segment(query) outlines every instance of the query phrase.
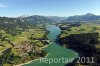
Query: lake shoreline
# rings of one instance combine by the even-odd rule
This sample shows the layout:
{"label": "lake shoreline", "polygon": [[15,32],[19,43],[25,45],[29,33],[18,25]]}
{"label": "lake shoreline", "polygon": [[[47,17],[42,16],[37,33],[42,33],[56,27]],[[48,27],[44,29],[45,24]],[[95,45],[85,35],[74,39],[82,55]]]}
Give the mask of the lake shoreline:
{"label": "lake shoreline", "polygon": [[[47,28],[48,31],[50,31],[49,35],[47,37],[51,40],[50,42],[48,45],[45,45],[44,47],[42,47],[40,49],[43,49],[44,48],[44,50],[48,51],[47,55],[44,58],[47,57],[47,58],[58,57],[59,58],[60,55],[61,55],[61,57],[68,58],[68,57],[73,57],[76,58],[78,56],[73,54],[73,53],[76,53],[73,51],[72,50],[68,50],[56,44],[55,41],[57,39],[57,36],[60,34],[61,31],[60,30],[59,27],[55,27],[55,25],[54,26],[49,26]],[[47,64],[39,64],[39,59],[41,59],[42,57],[39,58],[39,59],[34,59],[34,60],[30,61],[31,62],[23,63],[23,65],[21,65],[20,64],[15,66],[24,66],[25,65],[25,66],[50,66],[50,65]],[[66,64],[60,63],[60,66],[64,66]],[[35,61],[35,62],[38,62],[38,63],[35,64],[34,62],[31,61]],[[73,54],[73,55],[70,56],[70,54]],[[64,54],[68,54],[68,56]],[[55,51],[58,50],[59,52]],[[52,28],[54,28],[53,30]],[[69,52],[70,54],[68,54]],[[50,55],[48,56],[48,54]],[[58,64],[57,66],[59,66]],[[48,47],[46,48],[46,47]],[[67,52],[67,51],[69,51]],[[59,52],[61,52],[59,53]],[[64,53],[64,52],[66,52]],[[50,45],[50,46],[49,46]],[[38,60],[38,61],[37,61]],[[52,66],[52,65],[51,66]]]}
{"label": "lake shoreline", "polygon": [[[29,62],[24,63],[16,65],[13,66],[22,66],[33,62],[34,61],[40,60],[42,57],[41,58],[29,61]],[[44,57],[46,57],[50,54],[48,54]]]}

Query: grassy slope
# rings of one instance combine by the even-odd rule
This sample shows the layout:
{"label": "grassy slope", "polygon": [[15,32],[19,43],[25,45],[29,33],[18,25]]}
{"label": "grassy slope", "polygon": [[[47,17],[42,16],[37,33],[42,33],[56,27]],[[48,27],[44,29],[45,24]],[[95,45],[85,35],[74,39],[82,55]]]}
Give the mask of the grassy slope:
{"label": "grassy slope", "polygon": [[[35,38],[44,38],[44,36],[46,33],[46,31],[39,28],[35,28],[33,29],[29,29],[23,32],[22,33],[15,36],[10,35],[12,34],[3,33],[3,36],[7,36],[7,40],[8,39],[13,43],[16,45],[17,44],[19,44],[24,41],[31,41],[35,43],[35,45],[39,46],[40,47],[46,46],[39,40],[30,40],[29,37],[31,37],[31,36]],[[17,56],[21,54],[17,51],[20,49],[14,49],[16,48],[12,47],[11,43],[10,45],[7,41],[2,41],[2,44],[6,47],[0,46],[0,51],[2,51],[7,48],[11,47],[13,48],[11,48],[11,53],[14,53],[15,56]],[[11,66],[8,64],[4,64],[4,66]]]}

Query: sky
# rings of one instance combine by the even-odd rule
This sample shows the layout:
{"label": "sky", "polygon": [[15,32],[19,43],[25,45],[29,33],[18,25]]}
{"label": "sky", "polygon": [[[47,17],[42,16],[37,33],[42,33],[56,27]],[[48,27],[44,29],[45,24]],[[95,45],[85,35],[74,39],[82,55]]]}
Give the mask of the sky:
{"label": "sky", "polygon": [[0,0],[0,16],[15,17],[25,15],[37,15],[52,16],[64,16],[68,17],[66,16],[80,15],[88,13],[92,13],[98,15],[100,15],[100,0]]}

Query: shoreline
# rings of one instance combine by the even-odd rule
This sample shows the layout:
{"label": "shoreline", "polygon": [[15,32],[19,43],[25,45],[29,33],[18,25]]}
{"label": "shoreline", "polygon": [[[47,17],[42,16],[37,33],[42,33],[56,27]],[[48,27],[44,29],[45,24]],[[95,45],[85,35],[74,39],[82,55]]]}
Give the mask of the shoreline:
{"label": "shoreline", "polygon": [[[13,66],[22,66],[30,63],[34,61],[40,60],[42,57],[38,58],[40,59],[35,59],[28,62],[16,65]],[[47,45],[41,48],[42,49],[48,47],[51,43],[52,44],[53,41],[52,40],[49,44],[49,45]],[[48,54],[44,57],[46,57],[50,54]]]}
{"label": "shoreline", "polygon": [[[41,59],[42,57],[41,58],[32,60],[28,62],[16,65],[13,66],[22,66],[33,62]],[[46,57],[50,54],[48,54],[44,57]]]}

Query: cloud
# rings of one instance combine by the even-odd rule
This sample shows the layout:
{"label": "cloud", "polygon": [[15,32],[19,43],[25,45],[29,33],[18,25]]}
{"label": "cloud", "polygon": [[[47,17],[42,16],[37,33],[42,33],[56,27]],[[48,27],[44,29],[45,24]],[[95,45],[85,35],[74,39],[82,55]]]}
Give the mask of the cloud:
{"label": "cloud", "polygon": [[0,8],[7,7],[7,5],[1,4],[0,3]]}

